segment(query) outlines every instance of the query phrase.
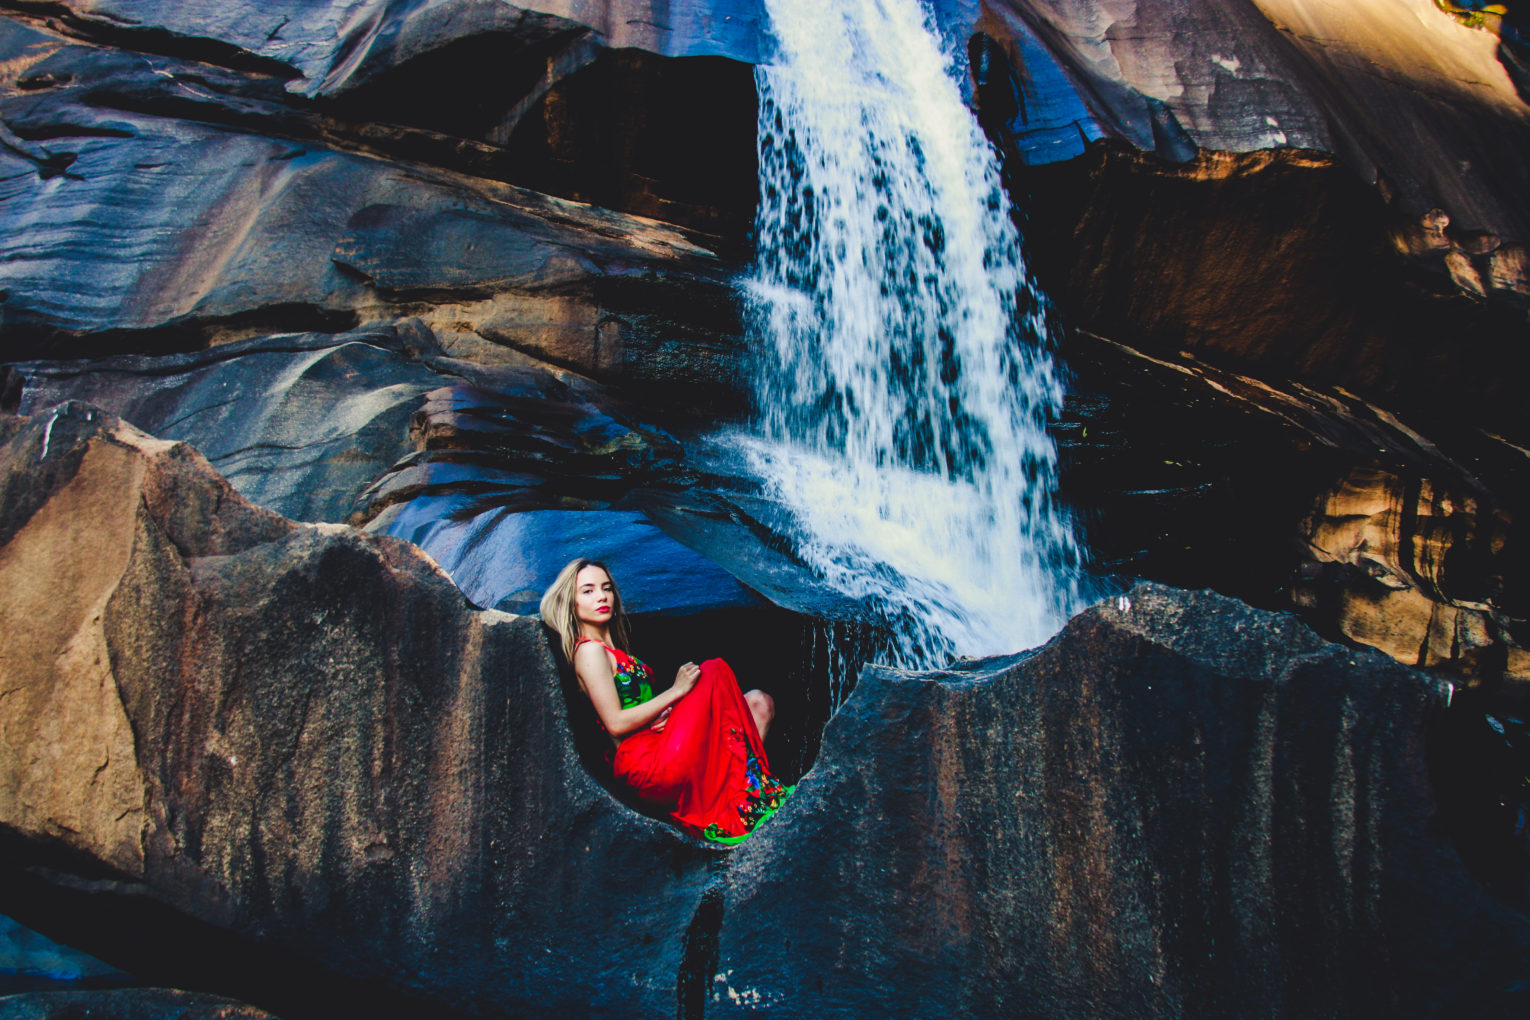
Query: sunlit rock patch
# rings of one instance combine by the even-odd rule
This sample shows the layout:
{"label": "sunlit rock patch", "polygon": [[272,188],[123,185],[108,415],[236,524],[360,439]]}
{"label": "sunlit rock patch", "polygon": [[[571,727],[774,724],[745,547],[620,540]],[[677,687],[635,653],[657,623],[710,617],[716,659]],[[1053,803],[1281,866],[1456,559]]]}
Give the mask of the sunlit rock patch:
{"label": "sunlit rock patch", "polygon": [[[1484,494],[1436,489],[1430,479],[1407,479],[1378,468],[1355,468],[1316,500],[1311,516],[1304,522],[1315,570],[1295,591],[1296,603],[1326,609],[1346,636],[1421,666],[1459,665],[1469,678],[1530,702],[1530,653],[1523,644],[1524,609],[1510,518]],[[1343,573],[1325,577],[1323,565],[1348,567]]]}

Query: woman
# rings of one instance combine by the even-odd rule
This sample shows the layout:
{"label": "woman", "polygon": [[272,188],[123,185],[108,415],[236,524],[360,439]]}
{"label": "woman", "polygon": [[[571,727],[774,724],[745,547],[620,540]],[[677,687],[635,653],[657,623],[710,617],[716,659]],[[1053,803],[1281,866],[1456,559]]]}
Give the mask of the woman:
{"label": "woman", "polygon": [[737,843],[780,806],[790,791],[770,774],[763,741],[774,713],[771,698],[757,689],[742,695],[730,667],[721,659],[681,665],[671,688],[655,695],[650,668],[627,653],[628,638],[625,615],[617,588],[603,562],[581,558],[567,564],[544,595],[540,607],[543,622],[560,635],[563,653],[572,663],[580,688],[590,700],[601,726],[614,743],[613,771],[617,777],[691,833],[722,843]]}

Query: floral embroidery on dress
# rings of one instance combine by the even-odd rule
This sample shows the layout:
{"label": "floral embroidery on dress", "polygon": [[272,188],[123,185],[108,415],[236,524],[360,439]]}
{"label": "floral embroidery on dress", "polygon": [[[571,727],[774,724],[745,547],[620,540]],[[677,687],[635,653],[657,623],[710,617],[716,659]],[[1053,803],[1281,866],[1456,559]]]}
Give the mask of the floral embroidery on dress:
{"label": "floral embroidery on dress", "polygon": [[781,807],[792,788],[787,786],[765,771],[757,756],[752,752],[747,752],[746,771],[746,780],[748,792],[746,801],[737,808],[746,826],[751,830]]}
{"label": "floral embroidery on dress", "polygon": [[651,668],[637,658],[618,654],[620,668],[613,676],[623,709],[642,704],[653,698],[652,680],[653,674]]}
{"label": "floral embroidery on dress", "polygon": [[746,757],[745,770],[745,798],[736,808],[746,830],[745,835],[729,836],[715,822],[702,831],[702,836],[711,841],[731,844],[740,842],[761,823],[776,812],[795,788],[782,783],[768,772],[738,730],[730,729],[730,736],[742,743]]}

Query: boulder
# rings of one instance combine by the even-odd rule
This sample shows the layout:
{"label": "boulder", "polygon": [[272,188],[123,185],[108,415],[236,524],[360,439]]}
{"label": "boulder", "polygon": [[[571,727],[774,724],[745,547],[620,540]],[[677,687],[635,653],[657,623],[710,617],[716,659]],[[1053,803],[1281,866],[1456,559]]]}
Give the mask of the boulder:
{"label": "boulder", "polygon": [[[243,501],[189,447],[157,441],[98,412],[70,403],[41,418],[7,424],[1,562],[5,684],[0,818],[45,861],[89,860],[127,890],[145,888],[193,918],[359,975],[444,999],[559,1015],[587,996],[601,1014],[650,1013],[672,1001],[673,959],[713,852],[622,806],[592,777],[575,750],[554,656],[539,621],[473,610],[435,565],[410,544],[333,525],[297,525]],[[626,922],[649,935],[636,950],[618,932]],[[633,888],[669,891],[634,903]]]}
{"label": "boulder", "polygon": [[918,675],[871,666],[826,730],[820,757],[785,812],[732,855],[690,986],[712,1016],[1010,1015],[1046,1017],[1513,1016],[1526,1009],[1524,875],[1510,904],[1496,900],[1463,865],[1441,829],[1426,760],[1431,727],[1447,699],[1447,686],[1379,655],[1326,643],[1290,616],[1254,611],[1228,598],[1144,584],[1081,613],[1049,644],[1030,653]]}
{"label": "boulder", "polygon": [[1228,598],[1146,585],[1085,611],[1041,650],[920,675],[870,667],[828,727],[818,759],[784,809],[737,851],[717,851],[630,809],[595,779],[574,738],[589,729],[535,620],[472,609],[433,564],[408,544],[333,525],[297,525],[243,501],[188,447],[158,441],[80,404],[0,425],[0,655],[0,828],[27,883],[88,884],[94,897],[149,896],[212,934],[270,947],[454,1010],[535,1016],[866,1015],[869,1011],[1033,1016],[1522,1015],[1530,924],[1472,877],[1438,823],[1425,752],[1448,687],[1374,652],[1326,644],[1291,617],[1252,610]]}

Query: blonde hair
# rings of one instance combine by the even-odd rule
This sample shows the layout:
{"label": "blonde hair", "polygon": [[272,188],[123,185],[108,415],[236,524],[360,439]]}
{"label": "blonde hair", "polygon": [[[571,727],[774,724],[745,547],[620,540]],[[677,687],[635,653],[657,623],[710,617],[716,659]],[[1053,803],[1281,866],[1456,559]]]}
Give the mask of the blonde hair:
{"label": "blonde hair", "polygon": [[565,657],[572,663],[580,632],[575,607],[577,591],[577,576],[585,567],[594,566],[605,572],[612,585],[613,602],[610,626],[610,635],[616,647],[628,651],[629,636],[623,602],[613,576],[603,562],[587,558],[578,558],[567,564],[559,573],[542,598],[540,604],[540,614],[544,624],[558,634]]}

